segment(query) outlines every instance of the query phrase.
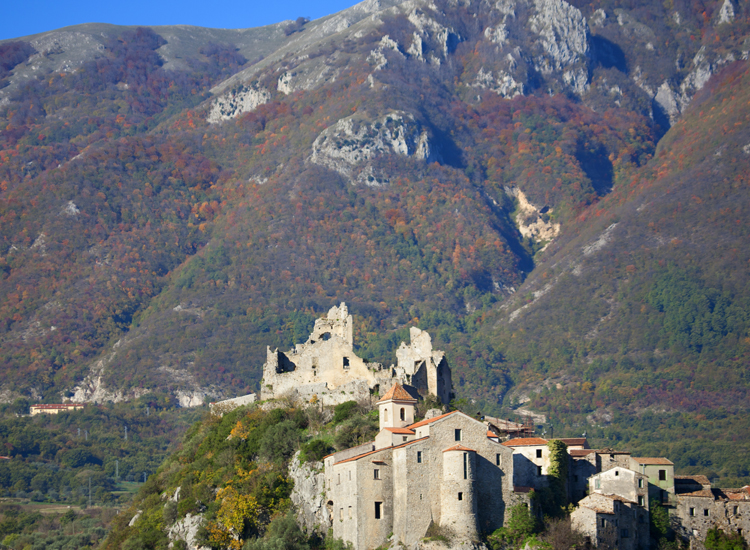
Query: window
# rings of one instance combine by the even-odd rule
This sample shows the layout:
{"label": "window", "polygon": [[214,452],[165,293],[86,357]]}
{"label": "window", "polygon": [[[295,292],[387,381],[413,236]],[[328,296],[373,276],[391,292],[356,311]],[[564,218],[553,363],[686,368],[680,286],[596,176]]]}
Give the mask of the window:
{"label": "window", "polygon": [[501,464],[501,454],[497,453],[499,454],[496,454],[496,466],[500,466]]}
{"label": "window", "polygon": [[468,462],[467,453],[463,453],[463,469],[464,479],[468,479]]}
{"label": "window", "polygon": [[400,408],[400,419],[401,421],[405,421],[405,408],[401,407],[403,408]]}
{"label": "window", "polygon": [[644,484],[644,480],[641,478],[639,478],[638,481],[638,486],[639,488],[643,488]]}
{"label": "window", "polygon": [[595,480],[595,489],[600,489],[600,480],[601,479],[597,478]]}
{"label": "window", "polygon": [[661,482],[662,481],[666,480],[666,470],[659,470],[658,478]]}
{"label": "window", "polygon": [[615,470],[615,476],[619,476],[619,472],[620,474],[619,470]]}
{"label": "window", "polygon": [[542,449],[537,449],[536,452],[536,458],[542,458]]}
{"label": "window", "polygon": [[736,506],[734,506],[733,511],[734,515],[737,515],[738,513],[738,507]]}
{"label": "window", "polygon": [[629,538],[629,530],[627,529],[622,529],[621,532],[621,538]]}
{"label": "window", "polygon": [[338,473],[337,476],[337,485],[340,485],[340,473]]}
{"label": "window", "polygon": [[458,500],[461,501],[463,500],[463,494],[462,492],[458,492]]}
{"label": "window", "polygon": [[695,508],[693,507],[692,506],[689,510],[689,515],[694,517],[696,515],[695,512]]}
{"label": "window", "polygon": [[422,453],[421,451],[417,451],[417,463],[422,463]]}
{"label": "window", "polygon": [[703,514],[705,517],[709,516],[709,509],[704,509]]}
{"label": "window", "polygon": [[541,466],[537,466],[537,476],[542,476],[542,468]]}
{"label": "window", "polygon": [[352,519],[353,514],[351,505],[350,507],[349,505],[348,510],[348,518],[351,519]]}
{"label": "window", "polygon": [[579,481],[579,477],[578,475],[574,475],[574,481],[577,482]]}
{"label": "window", "polygon": [[606,525],[605,519],[603,517],[601,520],[601,527],[605,527]]}
{"label": "window", "polygon": [[402,436],[402,441],[405,442],[407,441],[407,436]]}
{"label": "window", "polygon": [[374,468],[374,479],[378,480],[381,479],[380,476],[380,470],[376,468],[375,470]]}
{"label": "window", "polygon": [[381,519],[381,514],[382,502],[375,502],[375,519]]}
{"label": "window", "polygon": [[638,496],[638,505],[640,506],[644,506],[645,504],[645,500],[644,496]]}
{"label": "window", "polygon": [[348,357],[343,357],[343,368],[345,369],[349,369],[350,364],[349,359]]}
{"label": "window", "polygon": [[461,429],[455,429],[454,435],[455,437],[455,441],[461,441]]}

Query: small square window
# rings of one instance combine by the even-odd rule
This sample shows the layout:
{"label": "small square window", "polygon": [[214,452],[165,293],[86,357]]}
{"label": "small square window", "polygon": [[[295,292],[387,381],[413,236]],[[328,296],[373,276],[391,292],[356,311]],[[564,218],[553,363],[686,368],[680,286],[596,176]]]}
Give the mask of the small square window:
{"label": "small square window", "polygon": [[542,449],[537,449],[536,452],[536,458],[542,458]]}
{"label": "small square window", "polygon": [[705,517],[709,516],[709,509],[704,509],[703,514]]}
{"label": "small square window", "polygon": [[645,500],[644,496],[638,496],[638,502],[639,506],[644,506],[645,504]]}
{"label": "small square window", "polygon": [[689,510],[689,515],[694,517],[696,515],[695,512],[695,508],[693,507],[692,506]]}
{"label": "small square window", "polygon": [[417,463],[422,463],[422,453],[421,451],[417,451]]}
{"label": "small square window", "polygon": [[402,436],[402,441],[405,442],[407,441],[407,436]]}
{"label": "small square window", "polygon": [[458,494],[458,500],[461,501],[463,500],[463,494],[464,493],[460,492]]}
{"label": "small square window", "polygon": [[579,481],[579,477],[578,475],[574,475],[574,481],[577,482]]}
{"label": "small square window", "polygon": [[374,479],[379,480],[377,479],[381,479],[380,476],[380,470],[378,469],[374,469]]}
{"label": "small square window", "polygon": [[661,481],[665,481],[666,479],[666,470],[659,470],[658,479]]}
{"label": "small square window", "polygon": [[736,506],[734,506],[733,511],[734,515],[737,515],[738,513],[738,507]]}
{"label": "small square window", "polygon": [[629,538],[629,530],[627,529],[622,529],[621,532],[621,538]]}
{"label": "small square window", "polygon": [[501,464],[501,454],[497,453],[499,454],[496,454],[496,466],[500,466]]}
{"label": "small square window", "polygon": [[383,502],[375,502],[375,519],[381,519],[382,503]]}
{"label": "small square window", "polygon": [[454,435],[455,439],[455,441],[461,441],[461,429],[455,429]]}
{"label": "small square window", "polygon": [[619,472],[620,474],[619,470],[615,470],[615,476],[619,476]]}
{"label": "small square window", "polygon": [[542,468],[541,466],[537,466],[537,476],[541,476],[542,474]]}
{"label": "small square window", "polygon": [[639,478],[638,481],[638,486],[639,488],[643,488],[644,484],[644,480],[641,478]]}
{"label": "small square window", "polygon": [[350,364],[349,359],[348,357],[343,357],[343,368],[345,369],[349,369]]}

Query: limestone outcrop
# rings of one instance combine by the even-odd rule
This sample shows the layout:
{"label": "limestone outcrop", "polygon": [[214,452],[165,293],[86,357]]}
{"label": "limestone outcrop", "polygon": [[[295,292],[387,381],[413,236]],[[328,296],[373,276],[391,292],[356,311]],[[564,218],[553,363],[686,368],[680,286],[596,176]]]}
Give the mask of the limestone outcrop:
{"label": "limestone outcrop", "polygon": [[294,487],[290,497],[295,507],[298,525],[309,534],[315,532],[321,535],[326,535],[331,525],[330,513],[325,505],[325,479],[324,466],[322,462],[309,462],[301,464],[299,460],[300,452],[298,451],[290,461],[289,476],[294,482]]}
{"label": "limestone outcrop", "polygon": [[436,156],[430,144],[428,134],[415,119],[413,115],[402,111],[393,111],[370,121],[363,115],[357,114],[341,119],[318,136],[312,146],[311,162],[331,169],[341,174],[353,184],[362,184],[370,186],[379,186],[388,183],[387,178],[375,170],[372,163],[376,158],[388,154],[393,154],[428,161],[433,160]]}
{"label": "limestone outcrop", "polygon": [[270,101],[271,96],[268,90],[252,87],[247,87],[243,85],[233,89],[216,99],[211,105],[207,118],[208,123],[215,123],[234,118],[246,112],[250,112],[259,106]]}

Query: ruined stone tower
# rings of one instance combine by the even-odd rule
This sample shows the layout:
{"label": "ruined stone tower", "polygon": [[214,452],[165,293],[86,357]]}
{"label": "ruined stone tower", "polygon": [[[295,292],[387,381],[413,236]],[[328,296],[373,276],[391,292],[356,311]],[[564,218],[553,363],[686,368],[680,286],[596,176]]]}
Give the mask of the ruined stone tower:
{"label": "ruined stone tower", "polygon": [[267,348],[267,359],[263,369],[263,379],[261,383],[261,399],[269,399],[287,396],[299,401],[309,401],[314,398],[326,405],[338,404],[344,401],[369,399],[371,393],[378,393],[392,387],[396,383],[401,384],[411,397],[434,395],[447,405],[452,396],[451,374],[443,352],[432,349],[431,336],[417,328],[410,329],[411,342],[401,344],[397,352],[398,365],[386,367],[378,363],[368,363],[353,352],[353,320],[344,302],[331,308],[326,316],[316,320],[311,334],[305,344],[297,344],[294,349],[287,352]]}

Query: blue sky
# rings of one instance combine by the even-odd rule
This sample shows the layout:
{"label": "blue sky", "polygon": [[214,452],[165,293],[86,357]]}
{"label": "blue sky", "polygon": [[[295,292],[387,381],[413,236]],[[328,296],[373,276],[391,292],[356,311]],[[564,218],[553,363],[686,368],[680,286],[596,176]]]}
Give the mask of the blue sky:
{"label": "blue sky", "polygon": [[129,25],[160,25],[183,24],[219,28],[244,28],[261,26],[303,16],[315,19],[341,10],[356,4],[358,0],[318,0],[314,2],[298,0],[208,0],[130,0],[126,3],[107,0],[5,0],[0,19],[0,40],[25,36],[76,24],[95,22]]}

